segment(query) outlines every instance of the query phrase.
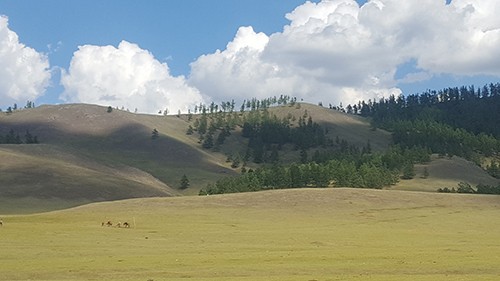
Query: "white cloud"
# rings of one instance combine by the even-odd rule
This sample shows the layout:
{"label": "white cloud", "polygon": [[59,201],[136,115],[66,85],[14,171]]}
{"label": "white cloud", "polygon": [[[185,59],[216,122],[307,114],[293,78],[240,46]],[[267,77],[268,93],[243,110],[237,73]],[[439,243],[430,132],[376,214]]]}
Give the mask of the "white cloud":
{"label": "white cloud", "polygon": [[175,77],[170,75],[167,64],[157,61],[152,54],[136,45],[123,40],[116,49],[114,46],[99,46],[87,45],[81,46],[74,54],[68,71],[62,71],[61,83],[65,89],[60,99],[70,102],[78,102],[125,107],[132,111],[136,109],[140,112],[155,113],[166,108],[171,112],[181,111],[186,112],[189,107],[204,100],[198,90],[187,85],[184,76]]}
{"label": "white cloud", "polygon": [[[262,33],[257,33],[250,27],[242,27],[224,50],[202,56],[192,63],[189,83],[216,100],[228,100],[232,98],[263,97],[284,93],[315,102],[347,103],[399,93],[398,83],[407,83],[429,79],[436,74],[468,75],[489,75],[500,76],[500,22],[496,14],[500,11],[500,1],[482,0],[454,0],[447,6],[446,1],[428,0],[371,0],[361,7],[353,0],[324,0],[318,3],[307,2],[285,16],[290,22],[282,31],[268,36]],[[414,60],[419,73],[407,73],[404,79],[397,80],[395,76],[398,67]]]}
{"label": "white cloud", "polygon": [[261,59],[261,55],[267,44],[269,39],[264,33],[255,33],[251,27],[241,27],[238,31],[233,41],[227,44],[226,50],[222,51],[218,50],[213,54],[204,55],[198,58],[195,62],[191,64],[191,74],[189,82],[214,100],[227,101],[237,96],[254,97],[269,97],[271,93],[275,92],[277,94],[284,90],[283,80],[290,80],[286,77],[280,77],[280,71],[277,66],[271,63],[267,63]]}
{"label": "white cloud", "polygon": [[24,103],[29,100],[33,101],[44,93],[49,84],[51,75],[49,68],[49,63],[46,55],[39,53],[35,50],[20,43],[17,34],[9,29],[8,22],[8,18],[4,16],[0,16],[0,98],[2,105],[6,106],[15,103]]}

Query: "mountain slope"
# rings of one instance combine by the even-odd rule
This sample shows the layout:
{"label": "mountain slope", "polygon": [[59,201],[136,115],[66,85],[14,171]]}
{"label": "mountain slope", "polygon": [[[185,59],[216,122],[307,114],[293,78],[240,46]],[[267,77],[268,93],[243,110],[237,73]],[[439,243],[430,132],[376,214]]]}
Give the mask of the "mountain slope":
{"label": "mountain slope", "polygon": [[[41,144],[0,145],[0,179],[1,177],[0,195],[9,196],[57,197],[62,198],[76,197],[94,200],[109,200],[135,197],[166,196],[179,194],[174,185],[181,175],[195,169],[202,169],[208,172],[200,172],[200,177],[211,173],[216,174],[227,169],[216,164],[211,155],[193,147],[196,143],[191,144],[184,138],[185,122],[174,118],[133,114],[116,110],[108,114],[103,106],[79,105],[44,106],[34,109],[17,111],[10,115],[0,114],[0,134],[6,135],[11,128],[22,136],[26,130],[38,137]],[[161,133],[159,139],[151,141],[151,130],[156,127]],[[169,187],[167,182],[174,186]]]}
{"label": "mountain slope", "polygon": [[[38,138],[41,144],[0,144],[0,198],[55,198],[85,202],[156,196],[173,196],[183,194],[197,194],[200,189],[221,177],[239,174],[239,169],[232,169],[226,159],[228,154],[244,152],[249,141],[241,136],[241,128],[237,127],[218,152],[201,148],[198,134],[186,135],[186,129],[200,116],[195,114],[191,120],[187,115],[175,116],[161,116],[137,114],[115,109],[109,112],[106,107],[84,104],[66,104],[61,105],[46,105],[31,109],[18,110],[10,114],[0,113],[0,135],[6,135],[12,128],[22,139],[27,130]],[[391,134],[382,130],[372,130],[366,119],[313,105],[301,104],[269,108],[269,112],[279,117],[293,116],[296,121],[305,114],[329,131],[327,135],[330,139],[341,138],[359,147],[369,143],[374,150],[385,150],[391,144]],[[462,171],[453,175],[430,170],[431,177],[424,185],[442,187],[428,182],[448,177],[449,182],[467,181],[469,173]],[[297,160],[299,152],[289,147],[280,152],[284,161]],[[179,190],[180,180],[184,174],[188,176],[191,187],[186,190]],[[158,132],[158,139],[152,139],[152,132],[155,128]],[[481,177],[480,172],[473,175]]]}

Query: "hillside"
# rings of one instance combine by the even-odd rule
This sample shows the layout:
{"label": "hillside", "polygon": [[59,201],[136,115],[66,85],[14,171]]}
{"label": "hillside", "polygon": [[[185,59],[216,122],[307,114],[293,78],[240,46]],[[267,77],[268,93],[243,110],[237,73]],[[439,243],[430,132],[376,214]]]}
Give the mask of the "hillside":
{"label": "hillside", "polygon": [[[493,177],[486,173],[483,169],[471,162],[459,157],[440,157],[437,155],[433,155],[431,163],[415,165],[416,176],[410,180],[402,180],[395,186],[388,189],[419,191],[436,191],[437,189],[446,187],[451,188],[456,187],[458,182],[466,182],[473,186],[480,184],[495,186],[500,184],[500,180]],[[429,174],[428,177],[424,177],[424,169],[427,169]]]}
{"label": "hillside", "polygon": [[[166,117],[141,115],[115,110],[108,114],[106,108],[92,105],[73,104],[75,105],[43,106],[33,109],[17,111],[10,115],[0,114],[0,130],[3,135],[11,129],[23,135],[26,130],[38,137],[40,144],[23,144],[19,145],[7,144],[0,145],[1,169],[0,176],[1,180],[0,195],[10,197],[60,198],[71,200],[96,201],[140,197],[179,195],[176,184],[182,174],[200,170],[196,175],[200,178],[197,183],[202,184],[205,178],[213,177],[220,173],[231,173],[231,171],[217,164],[220,160],[208,153],[196,148],[196,143],[185,137],[185,122],[175,117]],[[153,142],[151,138],[151,132],[154,127],[160,131],[161,137]],[[197,177],[193,176],[193,181],[197,182]]]}
{"label": "hillside", "polygon": [[[188,115],[174,116],[161,116],[137,114],[115,109],[108,113],[106,107],[83,104],[65,104],[61,105],[46,105],[30,109],[17,110],[10,114],[0,113],[0,134],[5,135],[12,129],[23,138],[26,131],[38,138],[40,144],[0,144],[0,200],[7,202],[11,198],[41,200],[69,201],[73,205],[89,202],[153,196],[173,196],[187,194],[197,194],[200,189],[219,178],[240,173],[239,168],[233,169],[226,160],[229,154],[244,153],[248,140],[241,137],[241,128],[237,127],[218,151],[202,148],[197,134],[187,135],[185,130],[200,116],[196,115],[191,119]],[[269,108],[269,112],[279,117],[292,116],[297,119],[306,114],[328,131],[327,137],[331,139],[341,138],[358,147],[364,146],[369,142],[374,150],[385,150],[390,145],[391,137],[389,133],[380,129],[372,130],[368,121],[364,118],[309,104]],[[466,169],[456,173],[448,173],[449,168],[433,171],[430,178],[424,184],[430,187],[443,187],[438,184],[433,184],[431,180],[448,179],[450,183],[462,181],[477,182],[477,178],[487,177],[486,173],[476,170],[473,181],[469,178],[472,174]],[[299,152],[292,147],[284,147],[281,158],[285,161],[297,161]],[[190,188],[179,191],[179,181],[184,174],[189,178]],[[152,130],[157,129],[159,138],[152,140]],[[43,209],[55,208],[50,206]]]}
{"label": "hillside", "polygon": [[[169,196],[181,194],[177,188],[182,175],[187,173],[192,187],[182,193],[195,194],[208,183],[220,177],[238,173],[225,162],[227,151],[214,152],[202,149],[195,135],[191,136],[185,135],[188,125],[187,116],[160,116],[136,114],[116,109],[109,113],[106,107],[83,104],[67,104],[63,105],[46,105],[35,108],[19,110],[10,114],[0,113],[0,134],[5,135],[12,129],[22,137],[27,130],[39,140],[40,144],[0,144],[0,178],[2,183],[0,187],[0,196],[9,197],[60,198],[70,200],[96,201],[151,196]],[[372,139],[373,146],[386,147],[390,141],[387,133],[370,131],[367,123],[350,116],[315,106],[303,104],[301,108],[291,107],[274,108],[277,114],[291,114],[298,117],[306,111],[315,119],[332,129],[331,134],[339,135],[360,144],[365,144],[367,138]],[[226,147],[239,149],[247,142],[235,133]],[[155,140],[150,139],[153,128],[159,130],[159,138]],[[358,136],[352,131],[359,131]]]}

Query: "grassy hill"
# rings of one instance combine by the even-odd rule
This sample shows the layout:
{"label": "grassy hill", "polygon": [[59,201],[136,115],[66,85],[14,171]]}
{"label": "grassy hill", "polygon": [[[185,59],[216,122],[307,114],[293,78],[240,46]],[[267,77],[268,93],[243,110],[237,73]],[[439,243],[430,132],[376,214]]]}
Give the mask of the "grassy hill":
{"label": "grassy hill", "polygon": [[[27,130],[38,137],[40,144],[0,145],[0,212],[15,212],[11,205],[17,205],[17,211],[39,211],[65,207],[90,202],[143,197],[195,194],[207,184],[221,177],[238,174],[239,170],[231,168],[226,159],[229,153],[244,153],[248,140],[241,137],[241,128],[237,128],[218,152],[201,148],[197,134],[186,135],[187,128],[198,116],[189,121],[187,115],[177,116],[160,116],[136,114],[120,110],[107,111],[106,107],[84,104],[65,104],[61,105],[46,105],[31,109],[18,110],[10,114],[0,113],[0,134],[6,135],[13,128],[22,138]],[[391,143],[390,133],[381,130],[372,130],[367,119],[308,104],[298,104],[272,108],[268,110],[279,117],[292,116],[297,119],[307,113],[315,122],[328,129],[328,137],[345,139],[354,145],[363,146],[369,141],[374,150],[385,150]],[[434,190],[446,183],[455,185],[459,180],[474,183],[487,179],[487,184],[496,181],[481,170],[467,164],[461,165],[461,169],[452,168],[457,159],[448,163],[440,158],[430,164],[430,177],[424,181],[401,182],[400,189]],[[286,146],[283,151],[283,161],[299,159],[298,152]],[[186,173],[192,186],[186,190],[179,190],[180,180]],[[154,128],[160,133],[158,139],[152,140],[151,136]],[[8,204],[14,199],[24,204]]]}
{"label": "grassy hill", "polygon": [[[22,136],[26,130],[37,136],[41,144],[0,145],[0,156],[2,160],[0,171],[0,195],[15,197],[53,198],[94,200],[111,200],[138,197],[178,195],[177,184],[183,173],[190,174],[194,184],[202,184],[220,174],[227,174],[233,172],[217,163],[222,161],[215,156],[198,148],[197,142],[185,137],[186,122],[176,117],[166,117],[134,114],[118,110],[108,113],[106,108],[92,105],[73,104],[56,106],[43,106],[33,109],[17,111],[9,115],[3,113],[0,117],[0,133],[5,134],[12,128]],[[160,131],[160,138],[152,142],[151,133],[154,127]]]}
{"label": "grassy hill", "polygon": [[[481,281],[498,279],[500,258],[496,253],[500,250],[498,243],[500,225],[493,223],[498,218],[499,202],[496,196],[348,189],[296,189],[227,195],[137,199],[91,204],[68,210],[35,215],[2,216],[4,224],[0,229],[1,269],[0,280],[374,280],[422,280],[472,280]],[[101,221],[131,222],[132,228],[101,227]]]}

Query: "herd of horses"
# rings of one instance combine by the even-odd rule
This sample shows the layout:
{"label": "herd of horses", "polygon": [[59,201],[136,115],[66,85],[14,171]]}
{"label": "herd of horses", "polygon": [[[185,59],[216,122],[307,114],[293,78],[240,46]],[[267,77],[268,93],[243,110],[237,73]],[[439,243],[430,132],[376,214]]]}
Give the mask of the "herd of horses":
{"label": "herd of horses", "polygon": [[[112,226],[120,228],[122,227],[125,228],[130,228],[130,224],[127,222],[122,222],[124,223],[118,222],[117,224],[113,224],[112,222],[108,220],[107,222],[103,222],[102,221],[101,226],[114,227]],[[3,225],[3,221],[4,220],[0,219],[0,227],[4,226]]]}
{"label": "herd of horses", "polygon": [[102,222],[101,225],[103,227],[105,226],[110,227],[114,227],[112,226],[120,228],[122,227],[126,228],[130,228],[130,224],[127,222],[123,222],[125,223],[118,222],[117,224],[113,224],[112,222],[108,220],[107,222]]}

